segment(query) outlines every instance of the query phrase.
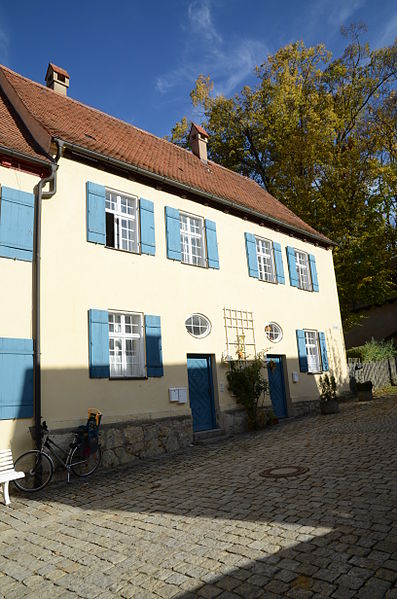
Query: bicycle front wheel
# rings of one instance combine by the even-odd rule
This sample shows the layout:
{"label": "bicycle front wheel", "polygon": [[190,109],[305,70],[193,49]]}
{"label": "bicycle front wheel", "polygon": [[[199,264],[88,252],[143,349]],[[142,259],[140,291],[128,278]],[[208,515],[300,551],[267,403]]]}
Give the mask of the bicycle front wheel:
{"label": "bicycle front wheel", "polygon": [[13,481],[15,485],[19,490],[26,492],[34,492],[43,489],[50,481],[53,475],[54,467],[52,460],[48,455],[38,450],[31,450],[21,455],[15,462],[14,466],[16,471],[24,472],[25,477]]}
{"label": "bicycle front wheel", "polygon": [[77,446],[73,451],[69,461],[71,468],[72,472],[76,475],[80,477],[84,477],[88,476],[92,474],[96,471],[100,464],[102,455],[100,445],[94,453],[92,453],[88,456],[83,456],[81,450],[81,446]]}

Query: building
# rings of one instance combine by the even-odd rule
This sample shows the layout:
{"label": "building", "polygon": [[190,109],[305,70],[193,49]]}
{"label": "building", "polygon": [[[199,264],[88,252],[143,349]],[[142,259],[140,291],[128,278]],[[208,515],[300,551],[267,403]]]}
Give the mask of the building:
{"label": "building", "polygon": [[105,460],[108,465],[183,447],[191,442],[194,432],[219,428],[226,431],[240,430],[244,418],[226,387],[227,360],[264,351],[270,360],[268,371],[272,405],[280,418],[310,411],[318,404],[318,378],[323,371],[333,371],[342,390],[347,378],[344,344],[332,255],[332,242],[302,221],[256,183],[207,160],[207,134],[201,127],[192,125],[190,152],[67,97],[69,74],[50,63],[45,87],[0,67],[0,275],[3,290],[0,323],[0,446],[12,445],[15,454],[32,443],[27,429],[44,418],[61,435],[84,420],[89,406],[103,411]]}

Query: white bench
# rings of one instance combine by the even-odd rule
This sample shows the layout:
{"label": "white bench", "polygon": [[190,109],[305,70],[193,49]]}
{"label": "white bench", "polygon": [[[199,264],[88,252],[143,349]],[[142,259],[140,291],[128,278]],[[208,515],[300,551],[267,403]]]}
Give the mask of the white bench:
{"label": "white bench", "polygon": [[0,450],[0,485],[3,484],[3,493],[4,497],[5,505],[10,505],[9,490],[9,482],[17,479],[22,478],[26,475],[22,472],[15,471],[14,466],[11,449],[7,449],[5,450]]}

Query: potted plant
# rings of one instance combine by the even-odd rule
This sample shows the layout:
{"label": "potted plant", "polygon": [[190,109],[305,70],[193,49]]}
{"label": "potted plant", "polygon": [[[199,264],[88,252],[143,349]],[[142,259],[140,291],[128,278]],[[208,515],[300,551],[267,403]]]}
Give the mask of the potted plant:
{"label": "potted plant", "polygon": [[359,401],[365,401],[372,400],[373,398],[373,392],[372,394],[373,385],[371,381],[366,381],[361,383],[357,382],[356,387]]}
{"label": "potted plant", "polygon": [[334,375],[326,374],[320,377],[320,410],[322,414],[333,414],[339,412],[339,406],[338,401],[336,397],[336,387],[337,389],[336,381]]}

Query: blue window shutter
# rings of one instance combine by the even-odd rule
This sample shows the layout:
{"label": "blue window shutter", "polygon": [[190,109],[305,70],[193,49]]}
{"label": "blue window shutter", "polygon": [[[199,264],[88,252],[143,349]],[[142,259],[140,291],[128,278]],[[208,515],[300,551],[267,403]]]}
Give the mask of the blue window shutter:
{"label": "blue window shutter", "polygon": [[282,257],[281,246],[278,242],[273,242],[273,249],[276,269],[277,281],[280,284],[285,284],[285,280],[283,262]]}
{"label": "blue window shutter", "polygon": [[205,228],[206,234],[207,248],[208,268],[220,269],[219,262],[218,249],[216,227],[216,223],[210,220],[205,219]]}
{"label": "blue window shutter", "polygon": [[319,288],[317,274],[316,263],[314,255],[310,254],[309,255],[309,262],[311,275],[313,291],[318,292],[319,292]]}
{"label": "blue window shutter", "polygon": [[106,193],[105,187],[91,182],[87,182],[87,241],[105,245],[106,241],[106,217],[105,213]]}
{"label": "blue window shutter", "polygon": [[154,214],[154,205],[152,201],[141,198],[139,203],[140,207],[140,226],[141,248],[141,253],[152,255],[155,255],[155,237]]}
{"label": "blue window shutter", "polygon": [[109,355],[109,333],[108,312],[104,310],[89,309],[89,365],[91,378],[109,378],[110,374]]}
{"label": "blue window shutter", "polygon": [[329,369],[326,341],[325,334],[324,332],[319,332],[318,334],[319,338],[320,352],[321,350],[322,367],[323,371],[328,371]]}
{"label": "blue window shutter", "polygon": [[150,315],[145,315],[145,328],[146,350],[147,376],[150,377],[159,377],[163,376],[162,344],[161,337],[161,327],[160,316]]}
{"label": "blue window shutter", "polygon": [[308,367],[306,347],[305,339],[305,335],[303,330],[296,330],[297,341],[298,349],[299,364],[301,372],[308,372]]}
{"label": "blue window shutter", "polygon": [[0,338],[0,420],[22,418],[29,418],[33,416],[33,339]]}
{"label": "blue window shutter", "polygon": [[17,259],[31,262],[33,259],[33,240],[34,218],[34,196],[33,194],[2,186],[1,191],[0,216],[0,256],[4,257]]}
{"label": "blue window shutter", "polygon": [[245,239],[247,259],[249,274],[252,277],[259,278],[259,273],[257,259],[257,254],[255,237],[253,234],[245,232]]}
{"label": "blue window shutter", "polygon": [[295,252],[294,248],[287,246],[287,257],[289,270],[290,282],[291,286],[298,287],[299,287],[299,282],[298,275],[296,267]]}
{"label": "blue window shutter", "polygon": [[169,259],[181,261],[182,260],[181,245],[180,222],[180,215],[179,210],[172,208],[167,206],[165,209],[166,221],[167,252],[167,256]]}

